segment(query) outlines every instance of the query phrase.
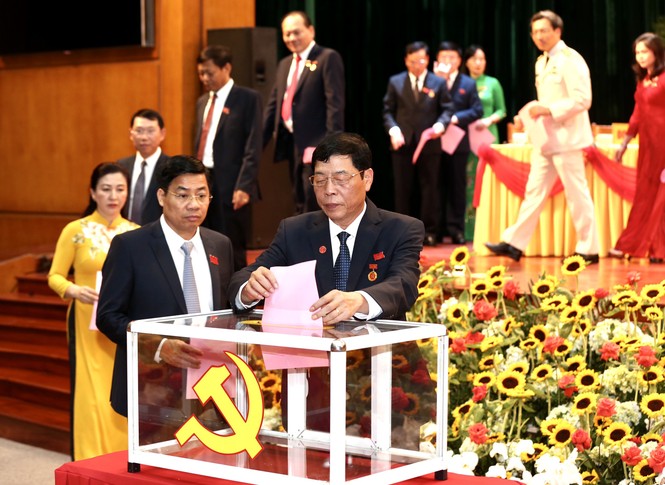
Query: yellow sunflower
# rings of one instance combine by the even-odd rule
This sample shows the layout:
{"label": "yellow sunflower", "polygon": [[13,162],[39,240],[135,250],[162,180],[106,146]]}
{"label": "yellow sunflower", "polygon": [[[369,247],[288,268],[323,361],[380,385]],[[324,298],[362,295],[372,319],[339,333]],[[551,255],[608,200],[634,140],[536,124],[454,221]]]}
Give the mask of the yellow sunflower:
{"label": "yellow sunflower", "polygon": [[518,372],[512,371],[502,371],[497,377],[496,382],[496,386],[499,391],[505,394],[512,390],[519,389],[523,388],[525,384],[526,380],[524,375]]}
{"label": "yellow sunflower", "polygon": [[529,389],[523,388],[517,388],[515,389],[509,390],[505,393],[508,397],[520,399],[527,399],[531,398],[535,396],[535,392]]}
{"label": "yellow sunflower", "polygon": [[448,376],[449,378],[457,374],[459,371],[456,365],[452,364],[451,363],[448,367]]}
{"label": "yellow sunflower", "polygon": [[638,373],[638,382],[646,386],[653,385],[659,383],[663,381],[665,377],[663,371],[663,369],[657,366],[653,366],[648,369],[643,370]]}
{"label": "yellow sunflower", "polygon": [[573,374],[575,374],[582,370],[586,368],[586,361],[584,357],[579,355],[577,355],[567,359],[565,362],[567,371]]}
{"label": "yellow sunflower", "polygon": [[555,289],[556,285],[551,280],[545,279],[541,279],[533,285],[531,290],[534,295],[540,298],[546,298],[552,294]]}
{"label": "yellow sunflower", "polygon": [[590,392],[585,392],[577,395],[572,405],[571,412],[578,415],[591,414],[595,410],[598,397],[597,394]]}
{"label": "yellow sunflower", "polygon": [[529,454],[525,452],[521,453],[520,459],[524,462],[535,461],[546,452],[550,449],[544,444],[538,443],[534,443],[533,446],[534,450],[534,454]]}
{"label": "yellow sunflower", "polygon": [[550,444],[558,448],[562,448],[568,445],[571,441],[572,436],[575,431],[575,427],[569,423],[562,420],[562,421],[557,424],[553,430],[548,440],[549,444]]}
{"label": "yellow sunflower", "polygon": [[483,295],[488,293],[491,289],[489,282],[485,279],[477,279],[472,282],[471,286],[470,291],[472,295]]}
{"label": "yellow sunflower", "polygon": [[553,369],[551,365],[547,364],[541,364],[535,368],[531,373],[531,378],[538,382],[542,382],[552,377],[553,373]]}
{"label": "yellow sunflower", "polygon": [[371,400],[371,386],[370,384],[366,384],[361,388],[360,393],[360,397],[363,402],[370,402]]}
{"label": "yellow sunflower", "polygon": [[408,365],[408,361],[406,357],[404,355],[400,354],[394,354],[392,357],[392,367],[395,369],[400,369]]}
{"label": "yellow sunflower", "polygon": [[448,320],[452,323],[459,323],[463,321],[468,314],[468,305],[464,303],[456,303],[448,307],[446,311],[446,316]]}
{"label": "yellow sunflower", "polygon": [[496,432],[498,433],[494,433],[488,434],[486,444],[489,445],[496,442],[501,442],[505,441],[505,434],[501,432]]}
{"label": "yellow sunflower", "polygon": [[549,419],[545,419],[540,422],[540,430],[542,435],[547,437],[551,436],[553,431],[560,422],[563,422],[563,420],[556,418]]}
{"label": "yellow sunflower", "polygon": [[430,288],[422,288],[424,289],[420,289],[418,293],[418,297],[416,301],[419,302],[426,300],[430,300],[435,298],[440,294],[437,290]]}
{"label": "yellow sunflower", "polygon": [[572,350],[573,346],[571,342],[567,340],[565,340],[560,344],[559,344],[554,352],[554,356],[561,357],[565,356]]}
{"label": "yellow sunflower", "polygon": [[574,298],[572,304],[580,309],[581,313],[585,313],[589,311],[594,308],[597,301],[594,290],[589,290],[582,292],[578,293]]}
{"label": "yellow sunflower", "polygon": [[660,434],[656,433],[647,433],[641,437],[644,444],[651,442],[655,443],[659,443],[663,442],[663,438]]}
{"label": "yellow sunflower", "polygon": [[471,399],[460,405],[452,411],[452,416],[455,418],[463,418],[469,415],[475,404]]}
{"label": "yellow sunflower", "polygon": [[408,403],[406,407],[399,412],[405,415],[411,416],[415,415],[419,412],[420,408],[420,398],[416,394],[411,392],[404,393],[408,399]]}
{"label": "yellow sunflower", "polygon": [[593,420],[594,424],[594,426],[598,431],[600,433],[604,432],[609,426],[614,421],[610,418],[612,417],[607,417],[595,415]]}
{"label": "yellow sunflower", "polygon": [[663,311],[657,306],[651,306],[646,308],[643,312],[645,316],[649,321],[656,322],[663,320]]}
{"label": "yellow sunflower", "polygon": [[576,323],[575,327],[577,335],[581,334],[588,335],[591,331],[593,327],[591,320],[587,318],[580,318]]}
{"label": "yellow sunflower", "polygon": [[525,375],[528,373],[530,366],[528,362],[526,361],[520,361],[512,364],[505,370],[509,371],[513,371],[518,372]]}
{"label": "yellow sunflower", "polygon": [[465,246],[459,246],[454,249],[449,258],[451,266],[460,266],[466,264],[470,258],[470,254],[468,248]]}
{"label": "yellow sunflower", "polygon": [[418,290],[422,290],[431,286],[435,279],[435,277],[431,274],[426,273],[422,275],[421,276],[418,283]]}
{"label": "yellow sunflower", "polygon": [[501,290],[504,287],[505,283],[505,278],[501,276],[497,276],[499,277],[495,277],[489,278],[489,285],[492,290],[497,291]]}
{"label": "yellow sunflower", "polygon": [[461,418],[457,417],[458,418],[455,418],[451,426],[451,435],[454,437],[458,437],[460,428]]}
{"label": "yellow sunflower", "polygon": [[563,295],[554,295],[550,297],[545,299],[541,303],[540,308],[545,311],[555,311],[567,306],[568,302],[567,298]]}
{"label": "yellow sunflower", "polygon": [[642,289],[640,293],[640,297],[648,304],[653,304],[658,302],[665,294],[665,288],[660,284],[646,284]]}
{"label": "yellow sunflower", "polygon": [[498,265],[491,267],[486,273],[486,278],[490,279],[493,278],[500,277],[504,276],[506,269],[506,267],[502,265]]}
{"label": "yellow sunflower", "polygon": [[520,326],[516,321],[514,317],[510,316],[505,318],[504,319],[501,326],[501,331],[504,335],[509,336],[512,332],[513,328]]}
{"label": "yellow sunflower", "polygon": [[613,422],[603,431],[604,439],[605,443],[609,445],[620,445],[629,439],[632,438],[631,429],[626,423],[620,422]]}
{"label": "yellow sunflower", "polygon": [[626,290],[616,293],[612,298],[612,303],[616,306],[620,307],[621,309],[628,310],[638,307],[640,304],[641,300],[635,291],[631,290]]}
{"label": "yellow sunflower", "polygon": [[281,379],[280,375],[272,372],[268,372],[265,376],[261,377],[260,384],[262,390],[271,390],[279,389],[281,384]]}
{"label": "yellow sunflower", "polygon": [[634,477],[637,482],[644,482],[649,479],[653,478],[657,475],[655,471],[649,464],[647,459],[643,459],[636,465],[633,468]]}
{"label": "yellow sunflower", "polygon": [[495,374],[489,371],[484,371],[474,375],[473,382],[474,387],[482,385],[488,387],[488,388],[494,385],[496,378]]}
{"label": "yellow sunflower", "polygon": [[640,408],[645,414],[651,418],[654,418],[665,415],[665,394],[659,393],[653,393],[643,396],[640,403]]}
{"label": "yellow sunflower", "polygon": [[352,350],[347,353],[347,370],[358,368],[364,359],[364,354],[362,350]]}
{"label": "yellow sunflower", "polygon": [[444,260],[440,260],[429,267],[429,272],[435,272],[446,267],[446,261]]}
{"label": "yellow sunflower", "polygon": [[577,321],[581,317],[581,313],[577,307],[573,306],[569,306],[564,308],[563,308],[560,314],[560,321],[563,323],[569,323]]}
{"label": "yellow sunflower", "polygon": [[483,353],[490,349],[502,344],[504,340],[502,336],[489,336],[484,338],[480,345],[480,349]]}
{"label": "yellow sunflower", "polygon": [[544,325],[535,325],[530,328],[529,336],[536,339],[541,343],[545,341],[549,335],[549,331],[547,329]]}
{"label": "yellow sunflower", "polygon": [[598,483],[600,479],[600,478],[596,470],[591,470],[593,471],[585,471],[581,473],[582,483],[584,485],[594,485]]}
{"label": "yellow sunflower", "polygon": [[496,356],[490,356],[482,358],[479,362],[478,367],[482,370],[487,370],[495,368],[498,362],[497,361],[495,357]]}
{"label": "yellow sunflower", "polygon": [[565,259],[561,267],[562,274],[568,276],[574,276],[578,274],[586,268],[587,264],[583,257],[579,255],[573,255]]}
{"label": "yellow sunflower", "polygon": [[538,339],[534,337],[531,337],[520,341],[519,346],[521,349],[528,352],[528,351],[539,348],[542,344],[542,342]]}
{"label": "yellow sunflower", "polygon": [[590,369],[584,369],[578,373],[575,377],[575,383],[578,388],[580,392],[590,392],[599,389],[601,384],[600,379],[598,373]]}

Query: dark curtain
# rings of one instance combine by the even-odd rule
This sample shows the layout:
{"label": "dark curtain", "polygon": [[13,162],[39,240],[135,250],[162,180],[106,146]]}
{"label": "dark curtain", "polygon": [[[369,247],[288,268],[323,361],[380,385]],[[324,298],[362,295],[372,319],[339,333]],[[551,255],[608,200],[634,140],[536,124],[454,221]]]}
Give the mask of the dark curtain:
{"label": "dark curtain", "polygon": [[[539,53],[529,37],[529,19],[537,10],[552,9],[564,20],[563,38],[569,46],[580,52],[587,62],[591,71],[594,101],[590,112],[591,120],[600,124],[609,124],[615,121],[627,122],[632,111],[635,82],[630,66],[632,58],[631,46],[634,39],[644,31],[658,31],[663,35],[665,0],[607,0],[570,0],[548,1],[522,0],[329,0],[256,0],[256,26],[278,26],[283,15],[292,10],[304,10],[310,15],[315,26],[317,43],[338,50],[344,59],[346,72],[346,129],[363,135],[368,141],[374,154],[375,180],[370,196],[381,207],[392,208],[392,181],[387,136],[382,126],[382,100],[389,76],[404,70],[404,46],[418,39],[430,44],[432,61],[440,41],[452,40],[464,47],[476,42],[484,47],[488,58],[487,73],[499,79],[505,92],[509,120],[528,101],[535,98],[534,64]],[[278,48],[280,57],[289,53],[280,41]],[[505,119],[500,129],[505,140]]]}

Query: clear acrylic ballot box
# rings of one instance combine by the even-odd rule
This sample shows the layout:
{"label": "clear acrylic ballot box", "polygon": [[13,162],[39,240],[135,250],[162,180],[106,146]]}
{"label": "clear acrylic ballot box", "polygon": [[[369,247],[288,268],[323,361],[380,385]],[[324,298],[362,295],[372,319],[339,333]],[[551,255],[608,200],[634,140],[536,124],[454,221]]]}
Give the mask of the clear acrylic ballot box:
{"label": "clear acrylic ballot box", "polygon": [[[279,483],[298,484],[359,484],[394,483],[434,473],[433,481],[446,479],[447,359],[448,339],[443,325],[384,320],[370,321],[347,321],[327,326],[268,325],[262,321],[262,311],[236,314],[229,310],[204,314],[188,315],[133,321],[128,329],[129,471],[139,472],[141,464],[253,484]],[[182,363],[191,358],[200,366],[187,369]]]}

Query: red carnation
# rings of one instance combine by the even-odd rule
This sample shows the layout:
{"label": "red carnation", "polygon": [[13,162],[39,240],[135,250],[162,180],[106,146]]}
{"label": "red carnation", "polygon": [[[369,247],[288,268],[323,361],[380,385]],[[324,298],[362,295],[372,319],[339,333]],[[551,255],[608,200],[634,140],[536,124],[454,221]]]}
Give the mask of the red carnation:
{"label": "red carnation", "polygon": [[423,385],[428,387],[432,385],[433,383],[431,379],[427,370],[419,369],[412,374],[411,378],[411,382],[415,384]]}
{"label": "red carnation", "polygon": [[609,296],[609,291],[603,288],[597,288],[594,295],[596,299],[600,300]]}
{"label": "red carnation", "polygon": [[483,444],[487,441],[488,437],[487,435],[488,431],[484,424],[480,423],[475,423],[468,428],[469,437],[471,441],[477,444]]}
{"label": "red carnation", "polygon": [[640,273],[636,271],[631,271],[626,274],[628,284],[633,284],[633,285],[640,281],[641,277]]}
{"label": "red carnation", "polygon": [[463,338],[454,338],[451,343],[450,347],[451,353],[462,353],[467,350],[466,345],[466,340]]}
{"label": "red carnation", "polygon": [[558,387],[563,390],[566,397],[570,398],[574,393],[578,391],[578,387],[574,385],[575,379],[574,375],[570,374],[566,374],[558,380]]}
{"label": "red carnation", "polygon": [[618,360],[620,355],[620,346],[613,342],[605,342],[600,350],[601,358],[604,361],[611,360]]}
{"label": "red carnation", "polygon": [[646,346],[641,346],[638,353],[635,358],[638,364],[644,367],[650,367],[659,360],[655,357],[655,352],[652,347]]}
{"label": "red carnation", "polygon": [[597,403],[596,415],[602,417],[610,417],[616,414],[616,403],[613,399],[607,398],[600,398]]}
{"label": "red carnation", "polygon": [[393,411],[401,411],[407,407],[409,403],[409,399],[401,388],[397,387],[392,387],[392,407]]}
{"label": "red carnation", "polygon": [[571,438],[572,443],[577,449],[580,452],[591,448],[592,443],[589,433],[582,429],[577,429],[573,434]]}
{"label": "red carnation", "polygon": [[509,280],[504,286],[503,292],[505,297],[509,300],[514,301],[516,297],[520,292],[519,283],[515,282],[516,281]]}
{"label": "red carnation", "polygon": [[478,402],[484,399],[487,394],[487,387],[483,385],[479,385],[481,386],[476,386],[472,388],[473,395],[472,399],[474,402]]}
{"label": "red carnation", "polygon": [[548,353],[554,353],[559,346],[563,344],[565,340],[561,337],[557,336],[548,336],[545,340],[543,344],[543,352]]}
{"label": "red carnation", "polygon": [[492,320],[497,314],[497,310],[491,304],[484,300],[480,300],[474,305],[473,312],[478,319],[482,321]]}
{"label": "red carnation", "polygon": [[638,446],[633,446],[626,449],[623,455],[621,455],[621,460],[629,466],[634,466],[638,464],[642,459],[641,451]]}
{"label": "red carnation", "polygon": [[479,343],[483,341],[485,337],[482,333],[478,332],[473,332],[469,331],[466,336],[465,338],[467,342],[467,344],[475,344]]}

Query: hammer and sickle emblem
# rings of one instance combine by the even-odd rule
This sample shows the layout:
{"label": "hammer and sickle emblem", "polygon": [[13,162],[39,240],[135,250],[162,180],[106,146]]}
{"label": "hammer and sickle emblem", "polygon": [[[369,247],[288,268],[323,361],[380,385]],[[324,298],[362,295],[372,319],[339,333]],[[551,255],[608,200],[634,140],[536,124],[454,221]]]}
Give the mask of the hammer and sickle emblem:
{"label": "hammer and sickle emblem", "polygon": [[248,398],[248,406],[247,419],[243,418],[232,400],[224,389],[223,384],[230,375],[228,368],[224,365],[211,367],[192,388],[204,406],[211,398],[235,433],[233,435],[220,436],[203,426],[196,416],[191,416],[175,434],[181,447],[195,435],[208,448],[218,453],[228,455],[240,453],[244,449],[252,459],[261,452],[263,447],[258,438],[263,419],[263,396],[258,381],[249,366],[241,358],[226,350],[225,354],[233,361],[240,371],[246,385]]}

